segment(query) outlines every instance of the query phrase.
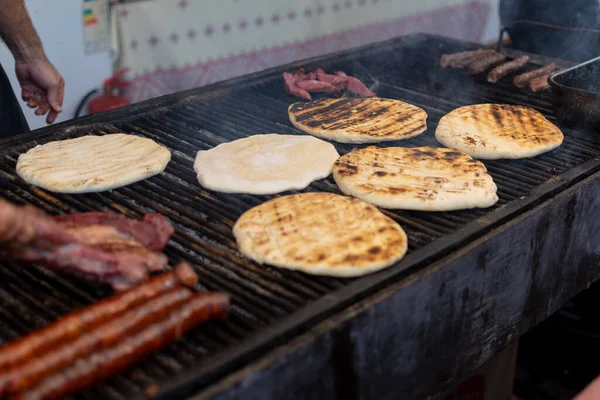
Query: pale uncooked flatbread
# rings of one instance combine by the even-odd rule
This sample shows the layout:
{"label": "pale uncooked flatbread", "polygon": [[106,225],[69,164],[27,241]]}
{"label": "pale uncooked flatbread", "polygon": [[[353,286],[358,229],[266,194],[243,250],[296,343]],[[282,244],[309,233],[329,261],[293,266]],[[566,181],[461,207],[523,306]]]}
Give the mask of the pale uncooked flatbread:
{"label": "pale uncooked flatbread", "polygon": [[19,157],[16,168],[18,175],[27,182],[52,192],[63,193],[80,193],[99,192],[124,186],[145,179],[162,172],[170,160],[171,155],[168,149],[149,139],[120,133],[101,136],[91,135],[73,139],[52,142],[34,147]]}
{"label": "pale uncooked flatbread", "polygon": [[242,215],[234,226],[233,231],[241,253],[257,262],[294,270],[299,270],[309,274],[348,277],[361,276],[384,268],[393,264],[403,258],[407,250],[407,236],[401,227],[393,220],[382,213],[375,207],[358,199],[327,193],[307,193],[280,197],[253,208]]}
{"label": "pale uncooked flatbread", "polygon": [[533,157],[557,148],[562,144],[564,137],[561,131],[536,110],[526,107],[520,106],[493,104],[481,104],[458,108],[440,119],[436,132],[436,139],[445,146],[460,150],[478,159],[515,159]]}
{"label": "pale uncooked flatbread", "polygon": [[306,188],[313,181],[325,178],[330,175],[333,164],[339,155],[333,145],[313,137],[293,135],[263,134],[248,137],[219,145],[213,149],[198,152],[194,165],[200,184],[208,189],[227,193],[274,194],[289,190],[298,190]]}
{"label": "pale uncooked flatbread", "polygon": [[419,135],[425,131],[427,115],[425,111],[420,108],[402,101],[372,97],[372,98],[353,99],[347,98],[315,100],[317,101],[293,103],[289,108],[288,113],[292,124],[302,131],[318,137],[344,143],[372,143],[407,139]]}
{"label": "pale uncooked flatbread", "polygon": [[453,149],[425,147],[415,148],[405,148],[399,147],[381,148],[371,147],[351,152],[338,159],[334,165],[333,177],[343,193],[354,196],[383,208],[431,211],[444,211],[490,207],[498,201],[496,186],[483,163],[474,160],[468,155]]}

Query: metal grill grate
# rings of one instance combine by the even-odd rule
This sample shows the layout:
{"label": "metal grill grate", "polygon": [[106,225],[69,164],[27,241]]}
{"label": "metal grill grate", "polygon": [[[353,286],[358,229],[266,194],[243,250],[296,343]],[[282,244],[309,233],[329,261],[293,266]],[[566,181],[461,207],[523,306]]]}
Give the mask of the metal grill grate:
{"label": "metal grill grate", "polygon": [[[5,141],[0,152],[0,179],[3,197],[16,202],[33,204],[51,213],[77,212],[104,209],[138,217],[151,210],[166,215],[178,229],[166,252],[173,262],[186,258],[195,267],[203,290],[226,290],[233,294],[233,311],[228,321],[208,324],[118,377],[81,395],[82,399],[94,397],[124,399],[143,394],[149,384],[163,385],[167,396],[191,386],[199,387],[242,364],[260,352],[346,305],[358,296],[370,293],[393,279],[399,279],[405,270],[447,253],[466,240],[482,233],[496,222],[523,209],[520,200],[533,198],[531,190],[600,155],[600,136],[567,130],[565,144],[557,150],[534,159],[485,162],[499,188],[500,203],[491,209],[445,213],[385,212],[405,227],[409,238],[409,254],[403,262],[382,274],[360,279],[316,277],[256,265],[244,260],[237,251],[230,228],[242,212],[273,196],[232,195],[210,192],[199,187],[192,166],[196,151],[256,133],[299,133],[289,122],[286,109],[293,100],[283,89],[280,70],[206,95],[201,90],[187,97],[166,98],[154,109],[102,115],[84,126],[49,128],[25,137]],[[322,60],[317,65],[330,69],[339,69],[373,84],[379,96],[402,99],[425,109],[429,115],[427,133],[401,144],[409,146],[436,145],[433,133],[440,118],[456,107],[477,102],[497,102],[529,105],[552,118],[550,93],[532,94],[527,89],[517,90],[507,78],[492,86],[479,77],[474,79],[458,71],[438,69],[436,60],[442,51],[457,51],[464,47],[452,41],[423,36],[385,43],[368,49]],[[130,186],[102,194],[56,195],[29,186],[15,176],[14,167],[19,154],[35,144],[87,134],[101,134],[119,131],[134,133],[156,140],[172,149],[172,160],[164,174]],[[41,269],[5,262],[0,271],[0,339],[8,341],[46,324],[72,309],[92,302],[109,293],[105,288],[99,288]],[[305,191],[339,191],[330,177],[314,184]],[[351,145],[336,145],[341,154],[349,152]],[[337,300],[323,295],[337,293]]]}

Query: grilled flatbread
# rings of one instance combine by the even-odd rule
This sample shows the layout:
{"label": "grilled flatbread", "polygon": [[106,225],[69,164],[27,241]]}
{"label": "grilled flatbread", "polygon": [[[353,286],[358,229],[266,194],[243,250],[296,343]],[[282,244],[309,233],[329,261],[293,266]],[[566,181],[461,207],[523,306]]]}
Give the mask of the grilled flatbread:
{"label": "grilled flatbread", "polygon": [[420,108],[398,100],[394,100],[378,98],[364,98],[360,99],[340,98],[294,103],[289,107],[288,112],[292,124],[301,130],[312,135],[326,139],[344,143],[373,143],[406,139],[419,135],[425,131],[427,115],[425,111]]}
{"label": "grilled flatbread", "polygon": [[445,146],[460,150],[478,159],[515,159],[533,157],[557,148],[562,144],[564,137],[560,130],[537,111],[527,107],[495,104],[481,104],[462,107],[452,111],[441,119],[436,130],[436,139]]}
{"label": "grilled flatbread", "polygon": [[339,155],[332,144],[310,136],[266,134],[252,136],[220,145],[210,150],[198,152],[194,165],[200,184],[208,189],[227,193],[273,194],[294,189],[298,190],[306,188],[313,181],[324,178],[330,175],[333,164]]}
{"label": "grilled flatbread", "polygon": [[52,192],[63,193],[80,193],[99,192],[124,186],[145,179],[162,172],[170,160],[171,155],[168,149],[149,139],[120,133],[101,136],[91,135],[73,139],[52,142],[38,146],[19,156],[16,168],[18,175],[27,182]]}
{"label": "grilled flatbread", "polygon": [[498,201],[496,186],[483,163],[473,160],[470,156],[453,149],[427,147],[413,148],[405,148],[399,147],[381,148],[371,147],[351,152],[338,159],[334,165],[333,177],[343,193],[354,196],[383,208],[430,211],[447,211],[465,209],[490,207]]}
{"label": "grilled flatbread", "polygon": [[262,204],[244,213],[235,224],[233,229],[240,251],[246,256],[261,264],[267,264],[283,268],[302,271],[309,274],[343,277],[352,277],[361,276],[387,267],[403,258],[407,250],[407,236],[401,227],[394,221],[369,204],[357,199],[328,193],[308,193],[281,197]]}

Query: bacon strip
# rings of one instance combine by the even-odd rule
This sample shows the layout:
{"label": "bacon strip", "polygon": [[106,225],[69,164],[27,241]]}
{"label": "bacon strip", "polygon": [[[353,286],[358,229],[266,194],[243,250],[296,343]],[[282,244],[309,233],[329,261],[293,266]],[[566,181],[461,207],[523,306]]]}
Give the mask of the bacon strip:
{"label": "bacon strip", "polygon": [[152,213],[145,215],[142,221],[129,218],[120,214],[105,212],[90,212],[88,213],[61,215],[52,217],[55,221],[59,222],[68,228],[88,227],[91,225],[110,226],[116,229],[121,233],[127,235],[147,249],[155,251],[162,251],[169,241],[175,230],[165,217],[159,214]]}
{"label": "bacon strip", "polygon": [[487,81],[491,83],[495,83],[510,73],[514,72],[524,67],[529,61],[529,56],[522,56],[510,61],[502,64],[492,69],[488,74]]}
{"label": "bacon strip", "polygon": [[555,63],[551,63],[542,67],[529,72],[524,73],[519,75],[514,78],[513,82],[516,87],[522,88],[526,86],[534,79],[542,76],[552,72],[556,70],[556,66]]}
{"label": "bacon strip", "polygon": [[[165,255],[151,250],[135,240],[136,237],[153,247],[164,247],[173,231],[166,219],[152,216],[146,221],[134,221],[124,217],[106,216],[109,221],[98,225],[87,225],[76,219],[89,217],[52,217],[31,206],[17,206],[0,199],[0,254],[15,260],[31,263],[38,263],[46,267],[80,276],[86,279],[110,284],[115,290],[123,290],[148,278],[149,272],[164,269],[168,261]],[[149,231],[147,235],[140,233],[127,233],[128,229],[126,225],[135,226],[144,223],[143,229]],[[125,232],[120,231],[117,226],[121,227]]]}

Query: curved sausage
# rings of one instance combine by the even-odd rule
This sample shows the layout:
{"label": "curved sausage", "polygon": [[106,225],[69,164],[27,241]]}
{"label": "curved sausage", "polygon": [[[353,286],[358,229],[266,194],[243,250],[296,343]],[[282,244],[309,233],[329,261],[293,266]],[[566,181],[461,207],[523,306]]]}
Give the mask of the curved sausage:
{"label": "curved sausage", "polygon": [[521,74],[514,78],[513,82],[516,87],[522,88],[526,86],[534,79],[552,72],[556,69],[555,63],[551,63],[539,68],[532,71]]}
{"label": "curved sausage", "polygon": [[178,265],[175,269],[152,278],[135,287],[77,311],[73,312],[42,329],[8,344],[0,347],[0,371],[19,364],[29,357],[40,354],[54,347],[58,344],[67,342],[84,332],[96,326],[121,314],[127,310],[175,287],[182,284],[193,287],[197,282],[197,277],[189,265],[183,263]]}
{"label": "curved sausage", "polygon": [[46,377],[39,385],[30,390],[22,392],[12,397],[14,399],[36,399],[36,400],[61,398],[77,392],[126,369],[144,357],[160,349],[181,336],[199,324],[211,319],[223,319],[228,315],[230,295],[223,293],[196,294],[189,302],[173,312],[166,318],[149,326],[135,335],[127,338],[111,348],[93,353],[87,357],[74,362],[72,365]]}
{"label": "curved sausage", "polygon": [[529,56],[522,56],[510,61],[502,64],[492,69],[488,74],[487,81],[491,83],[495,83],[510,73],[514,72],[524,67],[529,61]]}
{"label": "curved sausage", "polygon": [[178,287],[128,311],[106,323],[99,326],[64,345],[56,347],[40,356],[31,358],[5,373],[0,375],[0,396],[9,393],[17,393],[31,388],[47,375],[55,372],[61,368],[70,365],[73,361],[86,356],[98,350],[109,348],[125,338],[134,335],[148,326],[163,319],[174,309],[181,305],[192,296],[192,291],[186,287]]}
{"label": "curved sausage", "polygon": [[483,72],[487,69],[491,67],[495,66],[501,63],[506,60],[506,56],[500,53],[496,53],[491,55],[484,57],[473,62],[469,66],[469,72],[468,70],[469,75],[475,75],[479,74]]}
{"label": "curved sausage", "polygon": [[440,66],[444,68],[448,67],[455,68],[462,68],[466,67],[471,63],[480,58],[491,55],[497,53],[493,50],[489,50],[477,49],[479,50],[467,51],[450,54],[443,54],[440,59]]}
{"label": "curved sausage", "polygon": [[548,73],[546,74],[535,78],[531,80],[530,85],[530,87],[533,92],[536,92],[547,89],[550,87],[548,80],[552,74],[553,73]]}

